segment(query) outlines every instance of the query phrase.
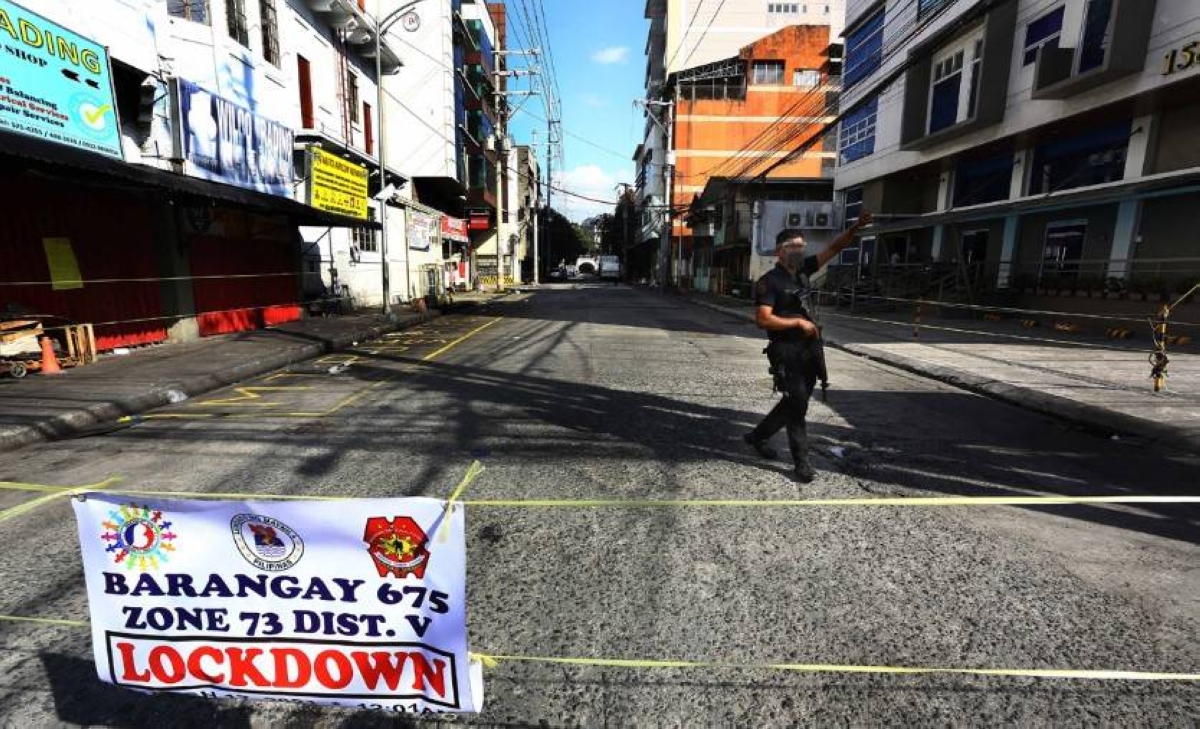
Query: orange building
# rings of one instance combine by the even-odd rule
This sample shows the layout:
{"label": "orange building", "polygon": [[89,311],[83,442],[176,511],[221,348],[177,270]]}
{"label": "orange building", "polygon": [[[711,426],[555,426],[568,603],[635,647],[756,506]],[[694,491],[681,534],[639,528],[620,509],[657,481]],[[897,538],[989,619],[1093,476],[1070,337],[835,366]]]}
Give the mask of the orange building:
{"label": "orange building", "polygon": [[[722,203],[736,199],[735,188],[789,183],[793,199],[830,199],[835,152],[819,142],[795,159],[768,170],[833,119],[839,85],[838,66],[830,61],[830,28],[826,25],[787,26],[741,49],[738,56],[671,74],[675,103],[673,136],[674,168],[670,197],[673,217],[671,241],[672,277],[685,287],[718,289],[709,279],[712,267],[721,268],[724,277],[746,275],[750,242],[737,234],[739,212],[732,201],[732,216],[719,213]],[[805,183],[818,183],[817,187],[805,190]],[[732,235],[723,235],[732,226]]]}

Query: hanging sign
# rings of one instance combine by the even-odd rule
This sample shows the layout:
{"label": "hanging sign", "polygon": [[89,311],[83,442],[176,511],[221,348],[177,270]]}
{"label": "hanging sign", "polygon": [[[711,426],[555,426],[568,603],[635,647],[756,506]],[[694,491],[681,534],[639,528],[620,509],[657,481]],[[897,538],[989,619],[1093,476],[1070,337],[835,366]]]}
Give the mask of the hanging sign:
{"label": "hanging sign", "polygon": [[109,57],[104,47],[8,0],[0,0],[0,129],[122,159],[122,150],[117,107],[114,95]]}
{"label": "hanging sign", "polygon": [[192,176],[285,197],[292,197],[294,133],[290,128],[261,116],[190,81],[180,79],[176,80],[179,154],[184,161],[184,173]]}
{"label": "hanging sign", "polygon": [[97,671],[102,681],[133,689],[198,695],[294,700],[318,704],[411,713],[479,711],[483,701],[481,668],[468,662],[465,609],[465,547],[463,506],[446,511],[445,502],[426,498],[345,500],[332,513],[328,502],[259,502],[152,500],[134,502],[105,494],[88,494],[74,505],[82,551]]}
{"label": "hanging sign", "polygon": [[441,227],[442,239],[467,243],[470,241],[467,223],[465,220],[446,215],[441,216]]}
{"label": "hanging sign", "polygon": [[439,232],[440,224],[438,218],[433,215],[409,208],[408,212],[407,228],[408,247],[413,250],[429,251]]}
{"label": "hanging sign", "polygon": [[368,220],[368,171],[364,167],[312,145],[308,150],[308,204],[317,209],[362,220]]}

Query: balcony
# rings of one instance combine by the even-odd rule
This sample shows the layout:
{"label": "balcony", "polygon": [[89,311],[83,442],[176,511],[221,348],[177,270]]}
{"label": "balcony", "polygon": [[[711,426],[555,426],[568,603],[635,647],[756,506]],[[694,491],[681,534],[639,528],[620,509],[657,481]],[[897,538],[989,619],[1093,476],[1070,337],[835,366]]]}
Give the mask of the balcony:
{"label": "balcony", "polygon": [[953,36],[938,35],[913,50],[910,55],[915,61],[906,72],[900,148],[907,150],[925,149],[1000,122],[1004,117],[1018,6],[1017,0],[1009,0],[992,9],[973,30]]}
{"label": "balcony", "polygon": [[[361,8],[356,0],[306,0],[309,8],[316,13],[320,14],[328,25],[335,30],[345,31],[347,43],[356,49],[359,54],[368,59],[375,59],[375,19],[370,16]],[[381,53],[381,68],[384,74],[393,74],[399,71],[402,63],[399,57],[384,39],[380,45]]]}
{"label": "balcony", "polygon": [[1121,78],[1142,71],[1147,53],[1151,28],[1156,8],[1156,0],[1089,0],[1084,7],[1084,17],[1076,47],[1041,47],[1036,60],[1033,99],[1063,99]]}

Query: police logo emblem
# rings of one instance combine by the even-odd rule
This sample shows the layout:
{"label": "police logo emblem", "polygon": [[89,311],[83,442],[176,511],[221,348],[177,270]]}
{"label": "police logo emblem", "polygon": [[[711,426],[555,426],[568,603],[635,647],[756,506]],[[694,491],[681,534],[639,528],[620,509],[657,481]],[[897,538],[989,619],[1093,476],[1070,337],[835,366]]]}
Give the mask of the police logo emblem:
{"label": "police logo emblem", "polygon": [[167,520],[163,512],[145,505],[130,504],[109,512],[109,519],[101,523],[105,531],[100,538],[109,543],[105,551],[114,555],[114,563],[129,569],[157,569],[161,562],[169,561],[169,553],[175,550],[173,542],[177,537],[172,528],[172,522]]}
{"label": "police logo emblem", "polygon": [[380,578],[391,574],[398,578],[404,578],[411,574],[419,579],[423,578],[430,554],[426,546],[429,538],[412,517],[400,516],[389,520],[383,517],[372,517],[367,520],[363,540],[368,546],[368,551],[374,562]]}
{"label": "police logo emblem", "polygon": [[295,531],[279,520],[266,516],[247,514],[238,514],[231,521],[231,530],[235,544],[243,557],[252,565],[261,570],[273,572],[286,571],[300,561],[304,551],[304,542]]}

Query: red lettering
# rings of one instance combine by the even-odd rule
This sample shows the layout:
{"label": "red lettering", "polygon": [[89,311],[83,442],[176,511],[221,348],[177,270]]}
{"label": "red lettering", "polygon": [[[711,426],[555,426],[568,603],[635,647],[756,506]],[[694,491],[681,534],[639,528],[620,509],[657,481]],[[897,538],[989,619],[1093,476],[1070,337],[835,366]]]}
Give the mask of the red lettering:
{"label": "red lettering", "polygon": [[[291,648],[277,648],[272,651],[274,659],[274,686],[278,688],[301,688],[310,681],[312,674],[312,667],[307,655],[302,650]],[[289,658],[294,659],[295,674],[293,677],[289,669]]]}
{"label": "red lettering", "polygon": [[[148,657],[149,667],[155,678],[161,683],[172,684],[180,682],[186,676],[186,667],[183,658],[174,647],[167,645],[163,645],[152,648]],[[167,672],[169,667],[171,673]]]}
{"label": "red lettering", "polygon": [[130,643],[117,643],[116,646],[121,658],[121,663],[123,668],[122,681],[129,681],[141,683],[147,683],[152,679],[149,671],[136,672],[134,661],[134,655],[135,646]]}
{"label": "red lettering", "polygon": [[211,646],[203,646],[198,648],[190,654],[187,660],[187,670],[194,677],[212,684],[219,684],[225,680],[224,674],[210,674],[203,668],[201,661],[208,657],[220,665],[223,661],[224,655],[217,649]]}
{"label": "red lettering", "polygon": [[[400,652],[394,654],[387,652],[379,652],[367,653],[360,651],[353,651],[351,655],[358,667],[360,673],[369,689],[375,690],[381,677],[389,690],[393,691],[397,690],[408,654]],[[398,660],[393,661],[393,656]]]}
{"label": "red lettering", "polygon": [[[346,687],[354,676],[353,666],[348,658],[340,652],[333,650],[325,650],[318,654],[313,662],[317,681],[326,688],[339,689]],[[337,665],[338,678],[335,680],[331,674],[330,667],[331,662]]]}
{"label": "red lettering", "polygon": [[260,687],[268,687],[270,683],[254,664],[254,660],[263,654],[263,650],[256,648],[247,649],[235,648],[229,648],[225,651],[229,659],[230,674],[228,684],[235,687],[245,687],[249,685]]}
{"label": "red lettering", "polygon": [[413,690],[425,692],[425,682],[427,678],[438,696],[445,698],[445,676],[444,671],[447,661],[434,659],[433,663],[435,668],[431,667],[424,654],[417,652],[407,654],[413,662],[415,675],[414,677]]}

